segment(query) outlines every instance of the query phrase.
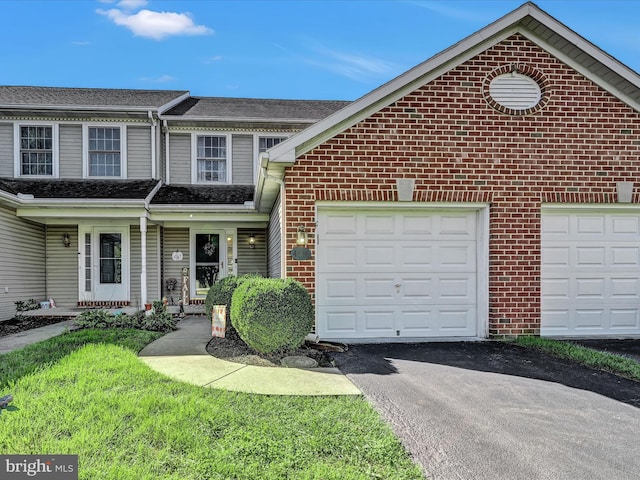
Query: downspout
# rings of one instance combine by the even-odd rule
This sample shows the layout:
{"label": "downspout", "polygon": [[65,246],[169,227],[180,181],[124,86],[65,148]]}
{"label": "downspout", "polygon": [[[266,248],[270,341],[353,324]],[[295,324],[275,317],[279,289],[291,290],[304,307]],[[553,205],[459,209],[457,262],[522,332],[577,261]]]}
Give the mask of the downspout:
{"label": "downspout", "polygon": [[281,213],[282,222],[280,226],[281,230],[281,269],[280,278],[286,278],[286,270],[285,266],[286,254],[286,227],[285,222],[286,218],[285,209],[286,205],[285,198],[285,182],[281,179],[268,174],[267,171],[266,166],[261,166],[261,171],[265,181],[270,180],[276,183],[280,186],[280,200],[282,208]]}
{"label": "downspout", "polygon": [[165,150],[164,148],[165,156],[165,182],[167,185],[171,183],[170,180],[170,141],[168,125],[166,119],[163,122],[163,129],[165,137]]}
{"label": "downspout", "polygon": [[156,127],[157,123],[155,119],[151,110],[148,110],[148,117],[151,124],[151,175],[152,179],[157,179],[157,167],[156,162],[157,164],[156,151]]}

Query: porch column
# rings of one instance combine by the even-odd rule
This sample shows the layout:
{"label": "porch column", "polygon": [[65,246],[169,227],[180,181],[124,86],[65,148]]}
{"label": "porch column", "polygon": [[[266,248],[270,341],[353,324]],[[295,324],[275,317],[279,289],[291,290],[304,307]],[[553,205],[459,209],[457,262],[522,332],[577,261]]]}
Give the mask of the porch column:
{"label": "porch column", "polygon": [[147,303],[147,254],[146,241],[147,225],[147,221],[146,217],[140,217],[141,246],[141,270],[140,281],[141,303],[143,307]]}

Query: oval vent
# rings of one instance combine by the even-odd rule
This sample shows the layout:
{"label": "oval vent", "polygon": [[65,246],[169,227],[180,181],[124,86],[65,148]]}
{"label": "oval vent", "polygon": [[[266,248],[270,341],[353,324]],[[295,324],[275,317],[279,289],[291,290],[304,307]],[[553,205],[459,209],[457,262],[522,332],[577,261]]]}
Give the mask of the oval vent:
{"label": "oval vent", "polygon": [[533,108],[538,105],[542,97],[541,88],[533,78],[519,73],[512,72],[500,75],[492,79],[489,85],[489,92],[492,99],[499,105],[511,110],[527,110]]}

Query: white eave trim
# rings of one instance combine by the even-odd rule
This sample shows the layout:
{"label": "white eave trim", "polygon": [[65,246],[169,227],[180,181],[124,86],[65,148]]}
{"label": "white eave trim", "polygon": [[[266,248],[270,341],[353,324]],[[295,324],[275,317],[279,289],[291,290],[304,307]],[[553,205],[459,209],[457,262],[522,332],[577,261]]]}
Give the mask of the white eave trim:
{"label": "white eave trim", "polygon": [[243,122],[266,123],[272,124],[275,123],[285,123],[294,124],[298,123],[313,124],[321,119],[309,119],[279,118],[249,117],[227,117],[205,116],[192,116],[164,115],[160,117],[162,120],[184,122],[192,121],[193,122],[225,122],[234,123]]}
{"label": "white eave trim", "polygon": [[[530,16],[558,34],[633,84],[640,86],[640,76],[537,7],[533,3],[529,2],[477,32],[469,36],[369,93],[338,111],[269,150],[270,162],[291,162],[291,152],[295,151],[294,158],[307,152],[387,105],[391,104],[421,85],[433,80],[456,64],[460,64],[486,49],[489,45],[497,43],[516,33],[521,33],[529,38],[533,36],[544,48],[548,48],[561,59],[565,57],[550,46],[520,23],[523,19]],[[632,106],[638,106],[627,97],[614,90],[610,84],[606,87],[582,69],[582,73],[619,98]]]}
{"label": "white eave trim", "polygon": [[189,98],[191,97],[190,92],[187,92],[182,95],[163,105],[157,108],[157,113],[159,117],[163,112],[165,112],[169,110],[178,104],[184,101]]}

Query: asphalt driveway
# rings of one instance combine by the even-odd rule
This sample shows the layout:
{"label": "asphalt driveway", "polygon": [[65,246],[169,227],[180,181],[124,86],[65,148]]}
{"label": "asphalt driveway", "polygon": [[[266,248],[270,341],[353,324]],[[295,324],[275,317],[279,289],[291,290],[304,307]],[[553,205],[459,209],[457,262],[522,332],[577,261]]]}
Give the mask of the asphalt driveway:
{"label": "asphalt driveway", "polygon": [[335,363],[365,394],[388,421],[430,479],[495,479],[556,479],[632,479],[640,476],[640,383],[583,367],[544,354],[501,342],[353,345],[347,353],[334,355]]}

